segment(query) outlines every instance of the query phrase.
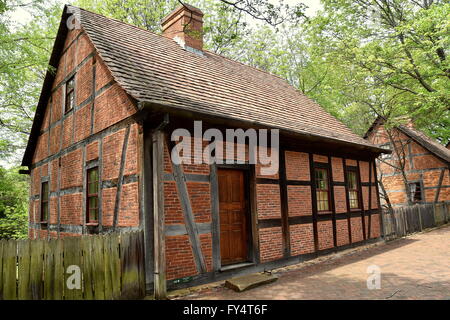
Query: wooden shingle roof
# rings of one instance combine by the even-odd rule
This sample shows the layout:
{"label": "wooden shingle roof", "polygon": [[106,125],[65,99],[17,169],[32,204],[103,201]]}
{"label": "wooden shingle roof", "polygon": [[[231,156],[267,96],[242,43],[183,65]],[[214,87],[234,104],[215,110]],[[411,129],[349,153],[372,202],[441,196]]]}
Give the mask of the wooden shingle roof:
{"label": "wooden shingle roof", "polygon": [[[277,128],[301,135],[318,137],[353,145],[379,153],[384,151],[357,135],[316,103],[302,94],[282,78],[205,50],[202,55],[185,50],[173,40],[140,28],[82,9],[66,5],[62,19],[67,19],[68,12],[74,12],[80,22],[81,26],[110,70],[114,78],[123,89],[138,102],[153,104],[164,104],[190,112],[239,120],[271,128]],[[28,145],[23,163],[26,166],[30,159],[33,148]],[[58,38],[67,32],[61,22]],[[52,55],[53,63],[58,63],[55,47]],[[40,101],[45,98],[44,89]],[[32,131],[30,140],[34,140]]]}
{"label": "wooden shingle roof", "polygon": [[322,108],[279,77],[210,52],[205,51],[203,56],[185,50],[172,40],[137,27],[81,9],[80,16],[81,25],[89,36],[119,84],[133,97],[138,101],[169,104],[195,112],[221,115],[274,127],[286,128],[291,130],[345,141],[363,145],[371,145],[367,141],[355,134],[342,123],[328,113]]}
{"label": "wooden shingle roof", "polygon": [[445,161],[450,165],[450,150],[425,134],[421,131],[414,128],[409,127],[401,125],[397,128],[411,138],[424,148],[439,158]]}

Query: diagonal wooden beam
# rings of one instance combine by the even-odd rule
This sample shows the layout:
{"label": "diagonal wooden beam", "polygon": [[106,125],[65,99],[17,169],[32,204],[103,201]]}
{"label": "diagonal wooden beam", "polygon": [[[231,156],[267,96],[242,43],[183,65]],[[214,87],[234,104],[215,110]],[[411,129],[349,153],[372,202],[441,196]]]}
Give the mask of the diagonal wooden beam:
{"label": "diagonal wooden beam", "polygon": [[441,171],[438,184],[438,188],[435,195],[434,203],[437,203],[439,198],[440,190],[441,192],[442,184],[446,168],[442,168]]}
{"label": "diagonal wooden beam", "polygon": [[199,273],[203,273],[207,272],[206,264],[204,258],[201,247],[197,225],[194,220],[194,216],[186,182],[186,178],[181,164],[175,164],[170,153],[175,144],[166,137],[167,143],[169,150],[169,159],[171,161],[174,179],[177,187],[178,196],[181,204],[186,228],[190,241],[196,266]]}
{"label": "diagonal wooden beam", "polygon": [[205,262],[201,248],[201,245],[199,237],[199,232],[196,224],[194,221],[194,216],[188,192],[183,170],[181,165],[177,165],[172,163],[172,167],[175,181],[177,186],[178,195],[180,200],[185,222],[186,230],[189,236],[191,244],[192,249],[194,254],[194,258],[197,268],[200,273],[203,273],[207,271]]}
{"label": "diagonal wooden beam", "polygon": [[121,161],[120,164],[119,174],[116,193],[114,212],[113,224],[113,228],[114,230],[117,226],[118,222],[118,217],[120,206],[120,202],[123,180],[124,167],[125,167],[126,152],[127,148],[131,125],[128,125],[125,134],[122,147]]}

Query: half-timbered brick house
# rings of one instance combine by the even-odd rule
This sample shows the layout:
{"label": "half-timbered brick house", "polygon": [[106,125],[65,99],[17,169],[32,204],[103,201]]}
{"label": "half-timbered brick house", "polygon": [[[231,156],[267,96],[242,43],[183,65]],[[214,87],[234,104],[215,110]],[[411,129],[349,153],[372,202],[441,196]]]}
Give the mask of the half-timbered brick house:
{"label": "half-timbered brick house", "polygon": [[[393,153],[382,156],[379,161],[379,178],[382,183],[382,197],[383,203],[388,202],[394,207],[404,206],[415,203],[433,203],[445,201],[450,201],[450,150],[431,138],[415,127],[413,122],[409,120],[407,124],[386,129],[382,118],[377,118],[366,134],[366,138],[371,142],[381,147],[391,149]],[[408,203],[408,192],[410,196],[410,203]]]}
{"label": "half-timbered brick house", "polygon": [[[375,158],[384,150],[356,135],[344,125],[281,78],[202,49],[202,11],[189,6],[180,6],[162,21],[163,34],[159,35],[82,9],[65,6],[50,62],[55,71],[49,70],[46,76],[23,162],[28,167],[31,178],[29,221],[29,238],[59,237],[138,229],[144,231],[147,281],[150,289],[155,278],[155,285],[184,286],[226,278],[241,272],[253,272],[303,261],[321,254],[376,240],[380,237],[380,209],[376,177]],[[174,143],[170,138],[175,129],[184,128],[189,132],[194,132],[194,120],[201,120],[204,128],[217,128],[221,133],[229,129],[279,129],[280,149],[275,151],[280,167],[276,174],[262,175],[263,164],[249,164],[247,143],[243,159],[227,164],[175,164],[170,158]]]}

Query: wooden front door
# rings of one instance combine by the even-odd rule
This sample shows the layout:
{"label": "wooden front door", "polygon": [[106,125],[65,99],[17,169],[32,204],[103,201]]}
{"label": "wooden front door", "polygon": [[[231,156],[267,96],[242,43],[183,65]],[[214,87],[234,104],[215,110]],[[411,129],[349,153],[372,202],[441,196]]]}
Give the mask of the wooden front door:
{"label": "wooden front door", "polygon": [[247,212],[245,194],[245,186],[244,171],[231,169],[218,169],[218,175],[219,197],[220,227],[220,238],[221,260],[222,265],[232,264],[247,261]]}

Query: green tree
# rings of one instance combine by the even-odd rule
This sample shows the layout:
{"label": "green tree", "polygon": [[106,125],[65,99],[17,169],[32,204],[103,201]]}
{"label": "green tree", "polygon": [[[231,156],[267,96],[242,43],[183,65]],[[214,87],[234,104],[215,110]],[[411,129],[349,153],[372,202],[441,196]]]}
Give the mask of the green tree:
{"label": "green tree", "polygon": [[6,169],[0,166],[0,239],[18,239],[27,237],[28,195],[28,177],[17,172],[18,168]]}
{"label": "green tree", "polygon": [[[422,129],[445,143],[450,137],[449,125],[450,121],[450,66],[448,58],[450,43],[450,21],[448,17],[450,10],[450,2],[437,0],[323,0],[324,9],[319,16],[312,20],[309,28],[312,45],[317,48],[325,59],[333,63],[337,67],[354,72],[350,84],[357,89],[352,99],[354,104],[362,107],[347,111],[353,114],[365,109],[376,115],[380,115],[394,122],[402,115],[410,115]],[[346,96],[353,90],[341,86]]]}
{"label": "green tree", "polygon": [[[221,54],[225,54],[232,51],[234,47],[244,36],[248,35],[248,31],[246,17],[241,10],[217,0],[193,0],[188,3],[199,8],[204,12],[204,37],[205,49]],[[180,1],[176,0],[160,1],[134,0],[128,0],[125,2],[121,0],[79,0],[77,3],[80,7],[132,24],[156,33],[162,33],[160,24],[162,19],[173,10],[180,5]]]}
{"label": "green tree", "polygon": [[[0,1],[0,125],[0,159],[9,160],[14,163],[19,160],[26,143],[47,67],[50,54],[56,31],[61,10],[59,6],[53,6],[48,1],[34,0],[36,1],[14,0],[6,2]],[[24,24],[13,20],[10,14],[19,8],[30,16],[30,21]]]}

